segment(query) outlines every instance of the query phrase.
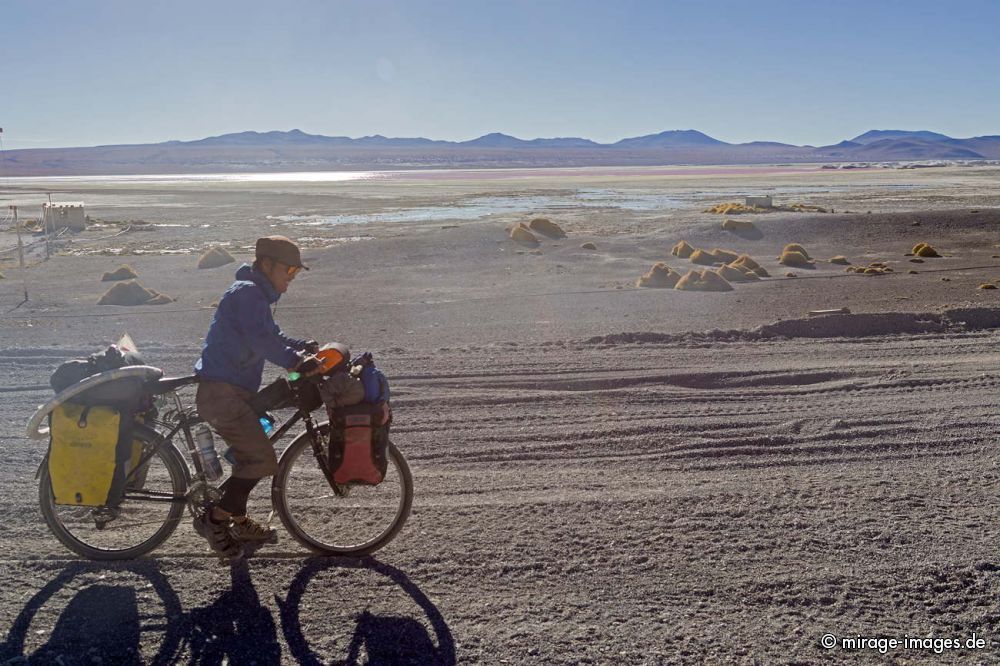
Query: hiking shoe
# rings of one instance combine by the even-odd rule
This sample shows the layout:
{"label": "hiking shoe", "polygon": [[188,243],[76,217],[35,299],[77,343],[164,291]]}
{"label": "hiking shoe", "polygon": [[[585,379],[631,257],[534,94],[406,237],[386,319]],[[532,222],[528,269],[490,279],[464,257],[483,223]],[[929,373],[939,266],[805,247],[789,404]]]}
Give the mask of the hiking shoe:
{"label": "hiking shoe", "polygon": [[277,532],[275,529],[262,525],[248,516],[241,521],[233,520],[231,524],[230,531],[234,538],[240,542],[277,542]]}
{"label": "hiking shoe", "polygon": [[236,540],[230,530],[228,522],[218,523],[210,520],[210,511],[206,511],[202,515],[195,519],[193,525],[196,532],[207,541],[212,550],[223,557],[231,559],[238,559],[244,556],[244,550],[240,542]]}

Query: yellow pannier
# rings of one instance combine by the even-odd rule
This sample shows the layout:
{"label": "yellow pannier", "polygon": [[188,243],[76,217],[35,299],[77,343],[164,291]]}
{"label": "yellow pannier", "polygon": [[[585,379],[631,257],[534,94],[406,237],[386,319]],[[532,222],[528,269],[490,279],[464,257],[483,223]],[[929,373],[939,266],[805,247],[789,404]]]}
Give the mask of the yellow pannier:
{"label": "yellow pannier", "polygon": [[[55,503],[63,505],[101,506],[106,504],[115,484],[118,467],[118,445],[122,432],[121,416],[118,410],[103,406],[87,406],[64,403],[52,411],[50,427],[51,438],[48,462],[48,469]],[[125,454],[129,459],[141,453],[141,443],[132,442]],[[119,472],[117,480],[124,480],[124,475]]]}

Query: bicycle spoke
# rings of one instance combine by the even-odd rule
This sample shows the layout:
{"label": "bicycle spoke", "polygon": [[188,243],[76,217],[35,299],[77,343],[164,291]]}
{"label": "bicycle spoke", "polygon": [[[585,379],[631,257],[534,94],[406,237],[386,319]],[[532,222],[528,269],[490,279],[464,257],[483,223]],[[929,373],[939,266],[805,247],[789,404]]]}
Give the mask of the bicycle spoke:
{"label": "bicycle spoke", "polygon": [[[172,448],[165,444],[148,460],[141,480],[128,490],[119,505],[113,508],[96,508],[54,505],[47,472],[43,477],[40,492],[43,514],[49,526],[62,543],[79,554],[94,559],[116,559],[141,555],[155,547],[172,532],[184,510],[184,503],[162,501],[166,498],[184,497],[186,483],[182,461]],[[148,447],[157,441],[155,432],[145,428],[144,434],[148,437]]]}
{"label": "bicycle spoke", "polygon": [[307,440],[295,440],[282,457],[282,466],[274,483],[281,488],[276,495],[276,506],[286,526],[295,537],[312,549],[324,553],[361,554],[373,551],[388,542],[399,529],[408,514],[412,490],[408,469],[392,448],[384,481],[375,486],[361,484],[351,485],[346,496],[332,492],[312,453],[311,443]]}

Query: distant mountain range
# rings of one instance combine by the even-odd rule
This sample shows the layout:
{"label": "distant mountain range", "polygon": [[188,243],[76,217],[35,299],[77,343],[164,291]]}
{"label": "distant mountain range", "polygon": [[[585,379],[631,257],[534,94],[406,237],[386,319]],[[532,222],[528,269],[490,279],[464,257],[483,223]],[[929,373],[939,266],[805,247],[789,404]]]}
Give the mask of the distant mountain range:
{"label": "distant mountain range", "polygon": [[818,147],[763,141],[735,144],[724,142],[696,130],[672,130],[603,144],[579,137],[522,139],[497,132],[460,142],[416,138],[391,138],[378,135],[357,138],[316,135],[295,131],[239,132],[190,141],[170,141],[154,144],[12,150],[5,152],[0,167],[0,176],[21,176],[347,170],[370,169],[541,167],[697,164],[814,163],[1000,159],[1000,134],[960,139],[929,131],[873,130],[833,145]]}

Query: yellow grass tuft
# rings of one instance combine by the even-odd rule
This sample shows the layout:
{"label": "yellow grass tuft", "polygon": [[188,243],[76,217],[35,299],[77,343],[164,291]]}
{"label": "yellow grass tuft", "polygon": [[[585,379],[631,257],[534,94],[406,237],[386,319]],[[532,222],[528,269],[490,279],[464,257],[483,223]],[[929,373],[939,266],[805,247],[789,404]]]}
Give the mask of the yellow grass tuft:
{"label": "yellow grass tuft", "polygon": [[813,265],[813,263],[806,255],[801,252],[787,249],[787,246],[778,259],[779,263],[787,266],[802,267],[808,267]]}
{"label": "yellow grass tuft", "polygon": [[912,253],[917,256],[927,258],[939,257],[941,256],[934,247],[926,243],[920,243],[913,247]]}
{"label": "yellow grass tuft", "polygon": [[769,273],[753,259],[748,255],[745,254],[741,255],[733,262],[730,263],[737,267],[744,267],[748,268],[758,276],[761,277],[770,277]]}
{"label": "yellow grass tuft", "polygon": [[687,274],[680,278],[675,286],[675,289],[690,291],[702,291],[706,292],[711,291],[719,292],[726,291],[731,291],[733,288],[729,282],[717,273],[708,269],[704,269],[700,271],[692,269]]}
{"label": "yellow grass tuft", "polygon": [[226,250],[220,246],[214,246],[201,255],[197,264],[198,269],[208,269],[222,266],[231,263],[235,261],[234,257]]}
{"label": "yellow grass tuft", "polygon": [[828,261],[832,264],[847,265],[849,263],[848,259],[842,255],[838,255],[833,257]]}
{"label": "yellow grass tuft", "polygon": [[562,228],[557,224],[552,222],[546,218],[534,218],[527,225],[530,230],[537,233],[554,239],[565,238],[566,234]]}
{"label": "yellow grass tuft", "polygon": [[665,264],[665,263],[659,262],[652,266],[650,270],[636,281],[636,286],[642,288],[673,288],[680,278],[680,275]]}
{"label": "yellow grass tuft", "polygon": [[98,301],[98,305],[116,305],[131,306],[149,304],[162,304],[172,302],[172,299],[153,290],[146,289],[135,279],[115,283]]}
{"label": "yellow grass tuft", "polygon": [[766,211],[762,208],[754,207],[739,203],[721,203],[704,210],[703,212],[708,213],[734,215],[748,213],[761,213]]}
{"label": "yellow grass tuft", "polygon": [[711,255],[718,261],[725,263],[729,263],[738,259],[739,253],[730,250],[726,250],[718,248],[714,248],[708,253]]}
{"label": "yellow grass tuft", "polygon": [[586,242],[580,245],[581,249],[592,250],[596,250],[597,248],[596,244],[592,242]]}
{"label": "yellow grass tuft", "polygon": [[783,252],[797,252],[801,254],[808,260],[812,261],[812,258],[809,254],[804,248],[804,247],[797,243],[789,243],[784,246]]}
{"label": "yellow grass tuft", "polygon": [[126,264],[113,271],[104,273],[101,281],[116,281],[136,278],[138,275],[134,268]]}
{"label": "yellow grass tuft", "polygon": [[689,260],[693,263],[701,265],[713,265],[719,261],[713,255],[706,251],[697,249],[689,256]]}
{"label": "yellow grass tuft", "polygon": [[718,274],[729,282],[747,282],[758,279],[756,275],[751,271],[747,270],[746,272],[740,268],[730,265],[725,265],[716,270]]}
{"label": "yellow grass tuft", "polygon": [[682,239],[671,249],[671,254],[685,259],[689,258],[695,250],[695,248]]}
{"label": "yellow grass tuft", "polygon": [[510,238],[519,244],[532,247],[538,246],[539,242],[537,238],[523,223],[520,223],[513,227],[510,232]]}

